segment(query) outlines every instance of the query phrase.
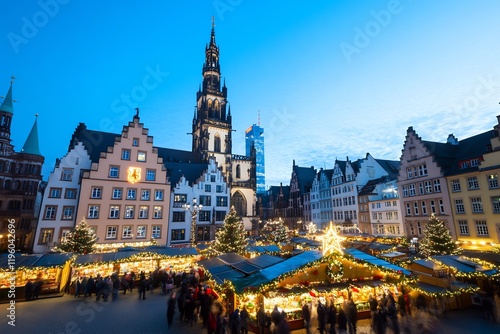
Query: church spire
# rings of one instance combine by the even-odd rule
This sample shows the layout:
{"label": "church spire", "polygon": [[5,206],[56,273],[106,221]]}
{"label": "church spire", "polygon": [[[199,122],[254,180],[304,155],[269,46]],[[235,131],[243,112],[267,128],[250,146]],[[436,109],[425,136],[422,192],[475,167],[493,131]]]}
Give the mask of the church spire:
{"label": "church spire", "polygon": [[25,153],[30,154],[42,156],[41,155],[39,148],[38,134],[37,123],[38,114],[36,114],[36,116],[35,121],[23,147],[21,150],[21,153]]}
{"label": "church spire", "polygon": [[0,107],[0,111],[3,112],[5,112],[13,114],[13,102],[15,102],[12,97],[12,87],[13,81],[15,78],[13,75],[11,78],[10,86],[6,96],[5,97]]}
{"label": "church spire", "polygon": [[216,45],[215,38],[215,18],[216,17],[212,16],[212,25],[211,36],[210,45]]}

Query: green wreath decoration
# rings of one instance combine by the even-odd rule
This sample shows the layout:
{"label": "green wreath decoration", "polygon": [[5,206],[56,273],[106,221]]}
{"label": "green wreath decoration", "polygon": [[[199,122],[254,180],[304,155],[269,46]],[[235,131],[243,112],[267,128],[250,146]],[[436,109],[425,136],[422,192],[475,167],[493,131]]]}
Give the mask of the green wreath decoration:
{"label": "green wreath decoration", "polygon": [[329,278],[333,281],[339,281],[343,278],[344,274],[344,269],[343,265],[341,261],[335,259],[331,259],[327,266],[327,274]]}

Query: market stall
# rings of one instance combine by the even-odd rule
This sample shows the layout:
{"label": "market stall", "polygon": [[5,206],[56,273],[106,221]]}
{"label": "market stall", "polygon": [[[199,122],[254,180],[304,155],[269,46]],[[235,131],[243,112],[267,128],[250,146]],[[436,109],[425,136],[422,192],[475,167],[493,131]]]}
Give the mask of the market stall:
{"label": "market stall", "polygon": [[[193,248],[174,248],[158,246],[151,246],[143,249],[139,249],[128,247],[120,249],[116,252],[112,253],[86,254],[77,256],[74,263],[71,281],[80,276],[91,276],[95,277],[99,275],[103,277],[108,276],[114,273],[121,275],[132,272],[137,274],[141,272],[148,274],[160,269],[177,272],[188,272],[193,266],[197,257],[197,251]],[[138,274],[135,278],[139,279]]]}
{"label": "market stall", "polygon": [[28,255],[16,254],[14,262],[9,262],[7,254],[0,256],[0,302],[4,302],[8,300],[8,294],[13,273],[9,268],[12,263],[15,268],[15,299],[24,299],[24,287],[29,279],[33,282],[39,281],[42,285],[40,295],[55,294],[60,293],[63,289],[69,277],[71,265],[72,254],[48,253],[44,254]]}

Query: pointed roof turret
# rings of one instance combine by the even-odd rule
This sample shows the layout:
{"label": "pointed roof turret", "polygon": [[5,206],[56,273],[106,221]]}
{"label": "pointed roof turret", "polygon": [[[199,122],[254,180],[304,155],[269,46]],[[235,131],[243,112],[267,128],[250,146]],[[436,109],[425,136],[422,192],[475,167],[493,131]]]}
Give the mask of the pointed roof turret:
{"label": "pointed roof turret", "polygon": [[36,118],[32,128],[21,151],[21,153],[25,153],[30,154],[42,156],[41,155],[39,148],[38,134],[37,123],[38,114],[36,114]]}
{"label": "pointed roof turret", "polygon": [[212,21],[211,38],[210,43],[211,45],[215,45],[216,44],[215,39],[215,19],[213,15],[212,17]]}
{"label": "pointed roof turret", "polygon": [[14,100],[12,98],[12,83],[13,85],[14,76],[12,76],[11,79],[10,86],[6,96],[5,97],[0,107],[0,111],[11,113],[13,113],[13,104]]}

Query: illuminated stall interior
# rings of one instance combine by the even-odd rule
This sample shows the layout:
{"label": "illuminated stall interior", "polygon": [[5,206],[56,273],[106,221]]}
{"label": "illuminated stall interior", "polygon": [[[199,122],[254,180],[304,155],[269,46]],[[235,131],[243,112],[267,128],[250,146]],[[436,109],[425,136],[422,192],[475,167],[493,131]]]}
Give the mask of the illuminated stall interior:
{"label": "illuminated stall interior", "polygon": [[[42,290],[41,294],[56,293],[60,292],[66,284],[69,276],[71,265],[72,254],[48,253],[47,254],[27,255],[15,255],[14,265],[16,269],[15,274],[15,284],[17,292],[16,297],[20,298],[24,292],[24,287],[28,280],[37,281],[39,278],[43,280]],[[6,290],[10,285],[9,279],[12,275],[9,266],[13,261],[9,262],[8,254],[0,255],[0,290]],[[5,298],[4,293],[1,293],[1,299]]]}
{"label": "illuminated stall interior", "polygon": [[125,273],[132,272],[137,274],[143,271],[145,273],[153,272],[157,269],[178,272],[187,272],[194,265],[197,258],[197,251],[193,248],[173,248],[157,246],[152,246],[141,250],[130,248],[122,249],[114,253],[107,253],[79,255],[75,260],[72,277],[86,275],[95,277],[99,275],[103,277],[116,273],[121,275]]}

